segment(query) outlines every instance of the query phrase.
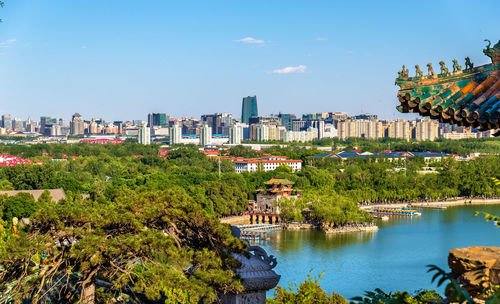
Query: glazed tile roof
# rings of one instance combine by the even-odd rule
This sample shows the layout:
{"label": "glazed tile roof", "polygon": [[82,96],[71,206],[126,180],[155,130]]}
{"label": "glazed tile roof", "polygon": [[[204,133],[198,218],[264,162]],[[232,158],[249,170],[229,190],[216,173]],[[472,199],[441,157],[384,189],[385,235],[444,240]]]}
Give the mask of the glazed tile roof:
{"label": "glazed tile roof", "polygon": [[439,62],[440,68],[439,73],[434,71],[431,63],[427,64],[427,75],[424,75],[419,66],[415,66],[416,74],[413,78],[409,76],[409,71],[404,66],[395,83],[400,87],[398,98],[401,103],[397,108],[402,113],[416,112],[423,116],[428,116],[441,122],[466,126],[479,127],[483,130],[500,128],[500,41],[493,47],[487,39],[488,45],[483,51],[486,56],[490,57],[492,63],[477,67],[474,67],[467,56],[465,66],[461,67],[457,60],[453,60],[453,67],[448,69],[443,61]]}
{"label": "glazed tile roof", "polygon": [[274,178],[264,183],[267,185],[278,185],[282,184],[285,185],[292,185],[295,183],[287,179]]}

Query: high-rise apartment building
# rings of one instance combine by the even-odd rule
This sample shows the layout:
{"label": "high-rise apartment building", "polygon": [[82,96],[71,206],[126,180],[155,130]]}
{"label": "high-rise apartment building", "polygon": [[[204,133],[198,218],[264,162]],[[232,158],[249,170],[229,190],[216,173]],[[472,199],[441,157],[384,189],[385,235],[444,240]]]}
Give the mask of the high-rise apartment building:
{"label": "high-rise apartment building", "polygon": [[415,132],[415,139],[418,141],[423,141],[428,140],[432,141],[436,139],[438,135],[438,124],[436,121],[428,119],[420,119],[416,121]]}
{"label": "high-rise apartment building", "polygon": [[182,129],[179,123],[178,122],[174,122],[174,125],[171,127],[170,132],[170,144],[178,144],[182,143]]}
{"label": "high-rise apartment building", "polygon": [[256,130],[256,140],[259,141],[268,141],[269,139],[269,132],[270,126],[268,125],[259,125]]}
{"label": "high-rise apartment building", "polygon": [[387,136],[391,138],[395,138],[404,139],[408,141],[412,138],[411,133],[410,124],[407,120],[401,119],[395,121],[391,121],[388,125],[387,132]]}
{"label": "high-rise apartment building", "polygon": [[248,96],[243,98],[242,105],[242,110],[241,121],[248,124],[250,119],[250,117],[254,117],[258,116],[258,114],[257,99],[255,95],[253,96]]}
{"label": "high-rise apartment building", "polygon": [[347,119],[349,120],[338,121],[338,137],[342,139],[353,137],[360,137],[372,139],[376,139],[384,137],[384,130],[382,122],[375,120],[351,120]]}
{"label": "high-rise apartment building", "polygon": [[200,133],[200,144],[204,146],[206,145],[210,145],[211,144],[212,134],[212,128],[207,125],[203,125],[201,128]]}
{"label": "high-rise apartment building", "polygon": [[138,143],[141,144],[145,145],[149,145],[151,142],[150,128],[145,124],[143,124],[139,127],[138,138]]}
{"label": "high-rise apartment building", "polygon": [[235,124],[231,126],[229,130],[229,144],[233,144],[240,145],[243,138],[243,127],[239,124]]}
{"label": "high-rise apartment building", "polygon": [[73,114],[70,124],[70,134],[75,135],[80,135],[84,134],[84,122],[82,116],[78,113],[74,113],[76,114]]}

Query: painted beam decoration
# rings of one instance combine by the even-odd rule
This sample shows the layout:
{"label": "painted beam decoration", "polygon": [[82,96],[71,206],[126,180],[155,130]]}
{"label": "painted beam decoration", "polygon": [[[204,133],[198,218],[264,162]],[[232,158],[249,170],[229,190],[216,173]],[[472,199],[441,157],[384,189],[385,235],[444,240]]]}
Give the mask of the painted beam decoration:
{"label": "painted beam decoration", "polygon": [[435,72],[431,62],[426,65],[427,71],[425,76],[419,65],[415,65],[415,76],[409,77],[409,70],[404,65],[395,82],[401,88],[398,92],[398,98],[401,104],[396,108],[403,113],[416,112],[423,116],[427,116],[445,123],[476,127],[482,130],[487,130],[500,128],[500,41],[492,47],[490,40],[485,40],[488,44],[483,51],[485,55],[491,58],[492,63],[481,66],[475,67],[469,57],[465,58],[464,65],[460,65],[457,59],[453,59],[451,68],[447,67],[445,62],[441,61]]}

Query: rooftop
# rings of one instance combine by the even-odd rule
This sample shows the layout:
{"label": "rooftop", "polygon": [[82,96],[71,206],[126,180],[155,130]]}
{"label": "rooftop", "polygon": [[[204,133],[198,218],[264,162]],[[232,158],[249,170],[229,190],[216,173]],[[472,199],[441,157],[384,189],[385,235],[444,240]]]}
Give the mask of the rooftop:
{"label": "rooftop", "polygon": [[492,47],[490,40],[485,40],[489,43],[482,52],[491,59],[491,63],[476,68],[467,56],[462,67],[455,58],[452,62],[452,67],[448,68],[444,61],[439,62],[439,73],[434,72],[431,62],[427,64],[427,74],[426,76],[417,64],[415,67],[416,75],[410,78],[408,69],[404,67],[395,82],[400,87],[398,98],[401,104],[397,107],[399,111],[404,113],[415,112],[423,116],[427,116],[445,123],[467,126],[479,127],[483,130],[500,128],[500,41]]}
{"label": "rooftop", "polygon": [[292,185],[295,183],[287,179],[274,178],[264,183],[267,185],[278,185],[282,184],[287,185]]}

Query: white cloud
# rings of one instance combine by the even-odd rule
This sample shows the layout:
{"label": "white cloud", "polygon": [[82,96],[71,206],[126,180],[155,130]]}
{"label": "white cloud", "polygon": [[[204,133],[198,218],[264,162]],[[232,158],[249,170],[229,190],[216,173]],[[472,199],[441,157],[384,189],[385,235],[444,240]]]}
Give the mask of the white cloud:
{"label": "white cloud", "polygon": [[2,42],[0,42],[0,48],[7,48],[9,47],[16,42],[18,41],[15,39],[8,39],[10,40],[6,40]]}
{"label": "white cloud", "polygon": [[299,73],[303,73],[306,71],[307,67],[308,66],[302,65],[298,65],[300,66],[292,67],[287,67],[280,69],[274,70],[273,69],[272,74],[284,74]]}
{"label": "white cloud", "polygon": [[319,37],[317,38],[316,39],[316,40],[321,41],[327,41],[328,39],[329,38]]}
{"label": "white cloud", "polygon": [[247,37],[239,40],[235,40],[235,42],[243,43],[248,44],[264,44],[264,41],[262,40],[258,40],[254,38],[250,37]]}

